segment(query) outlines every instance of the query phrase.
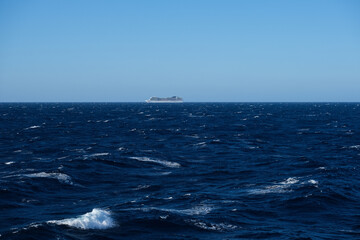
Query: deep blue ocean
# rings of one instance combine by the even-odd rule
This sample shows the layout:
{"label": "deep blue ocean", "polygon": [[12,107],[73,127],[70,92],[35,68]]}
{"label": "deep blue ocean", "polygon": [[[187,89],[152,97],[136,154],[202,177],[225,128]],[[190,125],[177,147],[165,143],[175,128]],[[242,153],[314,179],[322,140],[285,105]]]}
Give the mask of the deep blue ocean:
{"label": "deep blue ocean", "polygon": [[290,239],[360,239],[360,103],[194,103],[172,104],[112,103],[1,103],[0,108],[0,239],[75,239]]}

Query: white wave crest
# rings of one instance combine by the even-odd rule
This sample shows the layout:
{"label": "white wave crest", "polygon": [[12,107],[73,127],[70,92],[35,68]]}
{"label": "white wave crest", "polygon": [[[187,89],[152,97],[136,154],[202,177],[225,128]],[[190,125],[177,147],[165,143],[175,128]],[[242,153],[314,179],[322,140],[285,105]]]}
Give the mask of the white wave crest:
{"label": "white wave crest", "polygon": [[29,127],[24,129],[25,130],[31,129],[40,128],[40,126],[36,125],[32,126]]}
{"label": "white wave crest", "polygon": [[223,232],[224,231],[229,231],[234,230],[238,228],[237,226],[231,224],[221,223],[207,223],[200,221],[192,219],[188,221],[193,224],[195,226],[199,228],[207,230]]}
{"label": "white wave crest", "polygon": [[349,149],[360,149],[360,145],[352,145],[354,146],[349,146]]}
{"label": "white wave crest", "polygon": [[39,172],[41,173],[23,174],[23,176],[33,178],[49,178],[56,179],[61,183],[70,184],[68,185],[73,185],[73,183],[71,177],[65,174],[61,173],[53,173]]}
{"label": "white wave crest", "polygon": [[207,146],[206,142],[198,142],[200,143],[193,144],[193,146],[204,147],[206,147]]}
{"label": "white wave crest", "polygon": [[294,184],[295,184],[299,182],[299,180],[295,178],[288,178],[286,180],[273,185],[267,186],[263,187],[265,188],[256,189],[252,189],[248,191],[249,194],[253,194],[256,195],[260,194],[277,193],[282,193],[289,192],[293,191],[289,188]]}
{"label": "white wave crest", "polygon": [[93,157],[107,156],[111,154],[109,153],[96,153],[92,154],[83,156],[86,158]]}
{"label": "white wave crest", "polygon": [[312,184],[313,185],[318,185],[318,181],[311,179],[307,181],[309,182],[308,183]]}
{"label": "white wave crest", "polygon": [[65,219],[61,220],[56,220],[48,221],[47,223],[55,224],[60,225],[65,225],[76,228],[85,229],[106,229],[114,227],[116,225],[114,220],[112,219],[110,211],[94,208],[92,211],[74,218]]}
{"label": "white wave crest", "polygon": [[287,179],[286,180],[279,183],[279,184],[287,186],[290,186],[291,185],[299,182],[299,180],[295,178],[291,178],[291,177]]}
{"label": "white wave crest", "polygon": [[177,214],[190,215],[205,215],[211,212],[212,210],[212,208],[208,206],[196,206],[196,207],[189,209],[173,209],[161,208],[153,207],[137,209],[147,212],[153,210],[168,212]]}
{"label": "white wave crest", "polygon": [[144,162],[152,162],[157,163],[164,166],[172,168],[179,168],[181,165],[179,163],[167,161],[163,160],[153,159],[146,157],[130,157],[130,159],[133,159]]}

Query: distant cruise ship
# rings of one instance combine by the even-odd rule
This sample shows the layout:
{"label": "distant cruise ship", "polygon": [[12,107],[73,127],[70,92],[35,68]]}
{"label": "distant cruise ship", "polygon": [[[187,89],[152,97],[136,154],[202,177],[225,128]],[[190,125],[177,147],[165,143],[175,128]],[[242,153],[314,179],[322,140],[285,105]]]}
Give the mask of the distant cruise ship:
{"label": "distant cruise ship", "polygon": [[177,96],[173,96],[173,97],[162,98],[156,97],[151,97],[150,99],[146,100],[144,100],[148,103],[182,103],[183,101],[183,99],[182,98]]}

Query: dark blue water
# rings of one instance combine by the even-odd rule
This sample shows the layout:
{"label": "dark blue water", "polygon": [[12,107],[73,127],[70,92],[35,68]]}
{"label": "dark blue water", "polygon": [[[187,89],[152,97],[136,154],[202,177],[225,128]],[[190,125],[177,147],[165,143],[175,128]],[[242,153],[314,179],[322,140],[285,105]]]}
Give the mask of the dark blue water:
{"label": "dark blue water", "polygon": [[80,104],[20,104],[0,104],[0,239],[224,239],[360,239],[360,104],[353,103],[331,104],[297,104],[293,103],[273,104],[208,103],[198,104],[118,104],[114,103]]}

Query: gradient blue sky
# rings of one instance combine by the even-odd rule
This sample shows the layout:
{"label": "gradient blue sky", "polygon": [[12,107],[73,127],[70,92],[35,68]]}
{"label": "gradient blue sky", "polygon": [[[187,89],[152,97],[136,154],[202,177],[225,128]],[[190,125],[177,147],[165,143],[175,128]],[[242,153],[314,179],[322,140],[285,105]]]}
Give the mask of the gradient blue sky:
{"label": "gradient blue sky", "polygon": [[342,0],[337,1],[325,0],[278,1],[204,0],[167,0],[163,1],[149,0],[110,1],[70,0],[48,1],[2,0],[0,4],[0,101],[141,101],[152,96],[181,96],[187,101],[360,101],[360,1]]}

